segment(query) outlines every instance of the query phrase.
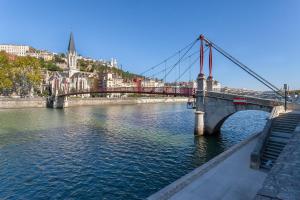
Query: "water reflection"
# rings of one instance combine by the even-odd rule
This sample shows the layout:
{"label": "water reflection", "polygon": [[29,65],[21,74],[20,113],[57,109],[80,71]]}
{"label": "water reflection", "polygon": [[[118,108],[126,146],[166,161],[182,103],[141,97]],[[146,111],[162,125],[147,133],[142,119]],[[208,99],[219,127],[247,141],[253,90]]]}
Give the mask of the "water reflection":
{"label": "water reflection", "polygon": [[221,130],[221,135],[210,137],[194,137],[193,133],[194,117],[193,111],[187,110],[184,104],[150,104],[146,105],[118,105],[70,108],[64,110],[42,109],[0,110],[0,175],[1,179],[0,190],[0,199],[46,199],[51,198],[68,199],[143,199],[192,170],[226,149],[242,140],[254,132],[262,128],[266,114],[262,113],[238,113],[227,120]]}

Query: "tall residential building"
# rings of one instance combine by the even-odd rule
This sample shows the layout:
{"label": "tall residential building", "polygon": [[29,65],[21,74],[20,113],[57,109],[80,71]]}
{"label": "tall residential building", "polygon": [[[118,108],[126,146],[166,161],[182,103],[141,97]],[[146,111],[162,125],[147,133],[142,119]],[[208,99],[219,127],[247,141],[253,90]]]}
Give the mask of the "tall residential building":
{"label": "tall residential building", "polygon": [[26,45],[16,45],[6,44],[2,44],[4,45],[0,45],[0,51],[4,51],[10,54],[16,55],[19,56],[24,56],[28,55],[26,53],[29,51],[30,47]]}

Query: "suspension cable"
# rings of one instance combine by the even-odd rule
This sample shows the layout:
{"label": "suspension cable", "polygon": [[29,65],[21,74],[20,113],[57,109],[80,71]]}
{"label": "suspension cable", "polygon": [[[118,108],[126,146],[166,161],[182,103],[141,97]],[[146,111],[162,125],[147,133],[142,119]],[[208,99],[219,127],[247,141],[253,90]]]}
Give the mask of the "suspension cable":
{"label": "suspension cable", "polygon": [[[166,68],[155,73],[150,76],[151,77],[156,76],[166,71],[165,69],[166,69],[169,69],[174,66],[172,65],[168,67],[165,66],[165,67]],[[182,62],[186,61],[188,58],[193,56],[197,54],[198,52],[199,54],[199,50],[196,51],[192,53],[188,56],[183,59],[182,58]],[[167,73],[164,73],[164,77],[167,77],[166,74]]]}
{"label": "suspension cable", "polygon": [[199,60],[200,56],[199,56],[187,67],[189,68],[185,68],[187,69],[181,74],[180,75],[174,82],[176,82],[190,69],[191,69],[192,66]]}
{"label": "suspension cable", "polygon": [[214,49],[215,49],[224,56],[235,64],[250,75],[260,82],[273,91],[282,97],[284,96],[279,92],[281,90],[279,89],[268,81],[262,77],[245,65],[232,56],[221,48],[214,43],[209,40],[206,38],[203,39],[209,44],[211,44]]}
{"label": "suspension cable", "polygon": [[187,50],[181,57],[172,67],[165,76],[164,78],[173,70],[176,65],[178,65],[178,64],[186,55],[192,48],[196,43],[199,39],[198,37]]}
{"label": "suspension cable", "polygon": [[[191,81],[191,67],[189,70],[189,81]],[[191,57],[189,55],[189,62],[188,60],[190,66],[191,62]]]}
{"label": "suspension cable", "polygon": [[149,68],[140,74],[142,76],[146,73],[156,68],[165,62],[171,59],[176,56],[176,55],[180,53],[180,51],[182,51],[186,49],[192,45],[194,45],[194,41],[190,43],[183,48],[178,51],[177,51],[170,56],[165,59],[159,63]]}
{"label": "suspension cable", "polygon": [[[197,61],[200,57],[199,55],[191,64],[190,61],[190,56],[188,57],[189,59],[189,63],[188,68],[183,72],[184,73],[179,75],[179,76],[175,81],[175,82],[179,80],[190,68],[191,70],[191,68]],[[210,48],[206,47],[203,52],[203,56],[205,53],[205,52]]]}
{"label": "suspension cable", "polygon": [[[181,73],[181,68],[180,70],[181,66],[181,62],[179,61],[178,68],[179,72],[178,70],[179,76]],[[180,60],[181,54],[181,52],[179,52],[179,60]]]}

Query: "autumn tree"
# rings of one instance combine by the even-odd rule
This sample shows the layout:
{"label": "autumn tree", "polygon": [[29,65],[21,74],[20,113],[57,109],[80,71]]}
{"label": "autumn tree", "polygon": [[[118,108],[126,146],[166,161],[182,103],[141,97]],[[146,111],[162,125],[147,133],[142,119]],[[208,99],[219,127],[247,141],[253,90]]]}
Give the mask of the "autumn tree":
{"label": "autumn tree", "polygon": [[13,88],[16,93],[21,96],[23,96],[27,95],[34,90],[38,90],[42,80],[41,67],[39,60],[35,58],[31,57],[17,57],[15,61],[12,64],[13,84]]}
{"label": "autumn tree", "polygon": [[6,53],[2,51],[0,53],[0,93],[2,93],[6,94],[12,89],[13,83],[11,77],[11,73],[9,61],[7,53]]}

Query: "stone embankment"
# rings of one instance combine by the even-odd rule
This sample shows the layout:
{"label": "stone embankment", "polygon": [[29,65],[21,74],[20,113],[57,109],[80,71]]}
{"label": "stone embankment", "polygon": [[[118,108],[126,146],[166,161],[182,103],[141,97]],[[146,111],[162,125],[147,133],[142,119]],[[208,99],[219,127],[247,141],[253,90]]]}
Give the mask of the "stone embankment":
{"label": "stone embankment", "polygon": [[[124,98],[120,99],[96,98],[69,98],[69,102],[68,105],[69,107],[80,106],[103,105],[110,104],[130,104],[151,103],[168,103],[183,102],[187,102],[187,98],[179,97],[149,97],[145,98]],[[11,108],[42,108],[46,107],[46,99],[42,98],[15,99],[13,98],[0,98],[0,109]]]}
{"label": "stone embankment", "polygon": [[30,108],[34,107],[38,108],[42,108],[46,107],[46,100],[43,98],[7,98],[0,98],[0,109],[5,108]]}

